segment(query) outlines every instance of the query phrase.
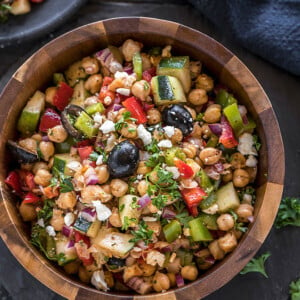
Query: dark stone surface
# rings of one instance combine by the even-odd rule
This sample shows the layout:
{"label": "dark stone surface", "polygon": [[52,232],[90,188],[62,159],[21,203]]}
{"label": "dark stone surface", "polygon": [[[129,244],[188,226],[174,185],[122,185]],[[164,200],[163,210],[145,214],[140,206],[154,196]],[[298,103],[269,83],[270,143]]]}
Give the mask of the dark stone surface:
{"label": "dark stone surface", "polygon": [[[94,21],[117,16],[143,16],[154,17],[176,21],[206,33],[223,44],[239,57],[249,68],[259,80],[271,100],[279,121],[284,141],[286,154],[286,175],[284,195],[289,196],[293,195],[299,196],[300,143],[299,118],[300,113],[299,90],[299,79],[259,58],[233,42],[233,37],[225,36],[191,6],[180,0],[167,2],[157,1],[130,1],[126,3],[118,1],[102,1],[92,0],[67,23],[51,34],[46,35],[37,42],[28,43],[24,42],[21,47],[13,46],[0,50],[1,63],[0,68],[0,91],[4,87],[10,76],[24,60],[44,44],[53,38],[75,27]],[[300,276],[300,260],[299,256],[300,244],[299,228],[288,228],[280,230],[273,229],[258,254],[270,251],[272,255],[266,264],[266,268],[269,275],[269,280],[256,273],[244,275],[238,275],[224,287],[205,299],[212,300],[271,300],[288,300],[288,286],[290,282]],[[61,297],[55,294],[37,281],[16,261],[2,241],[0,241],[0,299],[28,300],[35,299],[61,299]]]}

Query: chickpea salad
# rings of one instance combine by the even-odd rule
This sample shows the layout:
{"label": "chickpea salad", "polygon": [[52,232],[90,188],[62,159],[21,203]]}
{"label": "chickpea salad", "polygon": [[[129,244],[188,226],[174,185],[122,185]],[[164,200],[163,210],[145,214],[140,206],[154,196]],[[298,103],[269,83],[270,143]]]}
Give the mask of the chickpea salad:
{"label": "chickpea salad", "polygon": [[189,56],[176,56],[171,54],[171,46],[147,48],[140,42],[128,39],[120,47],[110,46],[74,63],[61,73],[55,73],[51,85],[44,91],[36,91],[26,104],[17,121],[18,138],[6,143],[16,163],[4,181],[19,198],[18,207],[23,221],[31,223],[31,242],[50,260],[62,267],[67,274],[78,276],[81,281],[104,291],[133,291],[140,294],[165,291],[188,284],[236,248],[239,240],[253,220],[255,193],[253,185],[257,171],[259,143],[254,131],[256,126],[245,106],[241,105],[226,87],[215,83],[212,77],[207,74],[200,61],[192,61]]}

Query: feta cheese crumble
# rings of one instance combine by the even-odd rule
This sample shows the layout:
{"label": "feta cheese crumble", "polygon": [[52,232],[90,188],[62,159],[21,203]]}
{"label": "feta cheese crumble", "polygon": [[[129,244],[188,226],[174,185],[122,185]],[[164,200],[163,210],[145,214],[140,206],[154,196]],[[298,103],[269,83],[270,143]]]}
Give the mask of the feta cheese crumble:
{"label": "feta cheese crumble", "polygon": [[95,201],[92,201],[93,206],[96,208],[97,218],[100,221],[104,221],[110,217],[112,213],[110,209],[99,201],[99,200]]}
{"label": "feta cheese crumble", "polygon": [[95,271],[92,276],[91,281],[91,282],[96,288],[100,290],[107,291],[109,289],[105,280],[105,278],[103,270],[99,270],[101,271]]}
{"label": "feta cheese crumble", "polygon": [[238,150],[241,154],[246,155],[257,155],[257,152],[254,146],[253,147],[254,143],[253,136],[249,133],[243,133],[239,138]]}
{"label": "feta cheese crumble", "polygon": [[163,129],[165,133],[167,136],[168,137],[170,138],[174,135],[175,131],[175,127],[173,126],[165,126]]}
{"label": "feta cheese crumble", "polygon": [[157,147],[170,148],[172,147],[172,142],[169,140],[164,139],[166,140],[161,140],[157,145],[159,146]]}
{"label": "feta cheese crumble", "polygon": [[173,175],[173,179],[176,179],[180,177],[180,173],[177,167],[171,167],[173,166],[169,167],[169,166],[165,168],[167,171],[172,173]]}
{"label": "feta cheese crumble", "polygon": [[116,91],[118,93],[125,96],[129,96],[130,94],[130,89],[124,88],[117,88]]}
{"label": "feta cheese crumble", "polygon": [[151,144],[152,140],[151,133],[145,129],[145,128],[141,123],[137,128],[137,133],[139,138],[143,141],[144,145],[148,145]]}
{"label": "feta cheese crumble", "polygon": [[103,164],[103,155],[99,155],[96,161],[96,165],[99,166]]}
{"label": "feta cheese crumble", "polygon": [[39,219],[38,218],[37,224],[41,227],[45,227],[44,220],[43,218]]}
{"label": "feta cheese crumble", "polygon": [[75,219],[74,214],[72,212],[68,212],[64,217],[64,222],[67,226],[71,226],[73,223]]}
{"label": "feta cheese crumble", "polygon": [[246,161],[246,166],[249,167],[256,167],[257,163],[257,159],[252,155],[249,155],[248,159]]}
{"label": "feta cheese crumble", "polygon": [[115,131],[115,123],[110,120],[107,120],[101,125],[100,130],[105,134]]}
{"label": "feta cheese crumble", "polygon": [[53,227],[49,225],[49,226],[46,227],[46,232],[47,232],[49,236],[54,236],[52,237],[56,236],[56,233]]}

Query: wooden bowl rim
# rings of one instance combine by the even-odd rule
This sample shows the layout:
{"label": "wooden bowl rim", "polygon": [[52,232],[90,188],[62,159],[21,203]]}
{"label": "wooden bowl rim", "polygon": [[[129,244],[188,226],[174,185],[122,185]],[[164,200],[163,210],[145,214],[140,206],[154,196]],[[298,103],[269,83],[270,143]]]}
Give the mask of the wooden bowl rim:
{"label": "wooden bowl rim", "polygon": [[[264,91],[254,76],[245,65],[226,48],[215,40],[203,33],[175,22],[153,18],[139,17],[124,17],[120,18],[113,18],[95,22],[79,27],[58,37],[41,48],[26,61],[15,73],[2,92],[0,99],[6,94],[15,79],[27,70],[34,58],[58,42],[82,31],[99,30],[103,34],[112,34],[116,28],[125,27],[121,31],[126,29],[126,33],[131,34],[138,32],[139,26],[132,29],[125,24],[142,24],[146,35],[151,33],[169,37],[173,40],[181,41],[188,44],[196,49],[197,45],[197,37],[211,46],[221,49],[226,56],[213,58],[224,64],[224,73],[220,73],[225,79],[228,73],[232,73],[242,79],[237,80],[251,97],[252,104],[256,101],[255,106],[256,111],[263,121],[264,131],[270,123],[276,135],[271,137],[265,130],[268,152],[268,172],[270,168],[270,163],[277,159],[278,174],[268,174],[267,180],[258,190],[264,197],[261,205],[256,211],[255,221],[250,227],[247,233],[239,243],[238,248],[215,267],[207,272],[197,280],[181,288],[177,288],[161,294],[152,294],[143,296],[114,293],[106,293],[77,282],[57,271],[29,242],[21,233],[14,221],[15,217],[11,213],[7,190],[3,181],[0,182],[1,197],[0,204],[0,235],[12,253],[28,272],[44,284],[61,295],[70,299],[80,299],[89,296],[101,299],[159,299],[191,299],[192,294],[196,299],[206,296],[222,286],[236,275],[256,253],[270,231],[280,203],[283,189],[285,166],[283,144],[279,127],[270,102]],[[1,132],[0,137],[3,144],[2,131],[6,121],[6,115],[0,115],[0,126]],[[260,98],[258,103],[254,97],[258,93],[251,95],[253,86],[259,91]],[[247,87],[248,79],[253,84],[252,89]],[[277,154],[271,151],[276,146]],[[21,247],[14,247],[16,243]],[[57,278],[62,281],[57,283]],[[208,282],[214,282],[210,286]],[[28,264],[29,260],[33,264]]]}

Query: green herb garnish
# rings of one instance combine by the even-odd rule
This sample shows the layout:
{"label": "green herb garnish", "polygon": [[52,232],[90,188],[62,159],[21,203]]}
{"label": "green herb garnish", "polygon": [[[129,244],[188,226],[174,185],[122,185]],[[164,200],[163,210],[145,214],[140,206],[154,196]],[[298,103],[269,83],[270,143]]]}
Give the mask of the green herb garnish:
{"label": "green herb garnish", "polygon": [[268,252],[264,254],[257,258],[253,258],[244,268],[240,273],[241,274],[245,274],[251,272],[258,272],[260,273],[267,278],[268,278],[268,276],[265,270],[265,266],[264,265],[266,260],[271,256],[270,252]]}
{"label": "green herb garnish", "polygon": [[300,278],[296,281],[294,281],[290,283],[289,288],[290,288],[289,291],[290,297],[291,295],[291,300],[300,300]]}
{"label": "green herb garnish", "polygon": [[275,223],[276,228],[281,228],[287,226],[300,226],[300,198],[292,197],[286,197],[284,198],[283,198],[279,207],[279,209]]}
{"label": "green herb garnish", "polygon": [[142,221],[138,224],[138,228],[135,228],[137,229],[131,231],[131,234],[135,237],[128,241],[134,243],[135,243],[141,240],[144,241],[146,245],[150,243],[152,240],[153,231],[149,229],[147,224],[143,221]]}

